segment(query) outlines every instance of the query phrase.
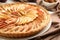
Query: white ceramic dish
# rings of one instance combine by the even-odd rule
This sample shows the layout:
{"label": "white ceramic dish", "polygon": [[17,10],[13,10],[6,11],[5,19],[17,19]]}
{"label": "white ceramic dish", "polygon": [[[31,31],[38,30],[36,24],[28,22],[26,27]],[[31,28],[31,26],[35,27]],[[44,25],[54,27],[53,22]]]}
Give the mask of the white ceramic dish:
{"label": "white ceramic dish", "polygon": [[[6,38],[0,37],[0,40],[26,40],[34,38],[40,36],[44,33],[50,28],[51,24],[52,21],[50,20],[49,24],[39,33],[33,36],[24,38]],[[36,3],[29,3],[32,4],[36,5]],[[11,1],[10,0],[10,2],[11,2]]]}
{"label": "white ceramic dish", "polygon": [[56,2],[50,3],[43,0],[42,1],[42,5],[43,5],[47,8],[53,8],[57,5],[58,1],[58,0]]}

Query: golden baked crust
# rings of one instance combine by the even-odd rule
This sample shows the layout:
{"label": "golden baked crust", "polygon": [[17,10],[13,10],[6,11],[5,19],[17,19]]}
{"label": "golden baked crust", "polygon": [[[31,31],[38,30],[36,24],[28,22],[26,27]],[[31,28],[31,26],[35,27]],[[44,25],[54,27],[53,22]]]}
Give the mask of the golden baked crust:
{"label": "golden baked crust", "polygon": [[[38,8],[35,10],[38,10],[37,16],[38,14],[37,18],[35,15],[36,18],[31,21],[30,21],[27,23],[17,25],[13,24],[4,25],[6,26],[4,28],[4,26],[0,28],[0,36],[9,37],[13,37],[11,38],[16,37],[17,39],[17,37],[21,38],[25,37],[32,36],[38,33],[43,29],[44,29],[49,22],[50,20],[50,16],[46,10],[42,7],[37,5],[34,5],[26,3],[13,3],[9,4],[4,4],[0,6],[1,7],[0,10],[1,8],[0,13],[2,9],[4,12],[4,9],[6,13],[7,9],[9,9],[10,6],[11,7],[16,8],[19,7],[20,9],[20,7],[16,5],[20,4],[18,5],[24,4],[25,5],[29,5],[33,7],[34,7]],[[11,18],[9,16],[6,18],[4,17],[6,16],[2,17],[6,19]],[[11,11],[8,12],[11,12],[15,10],[13,10]],[[14,7],[13,6],[14,4]],[[29,15],[30,15],[30,14],[29,13]],[[0,17],[0,19],[1,19],[1,18]],[[3,23],[4,23],[4,22],[3,21]],[[11,8],[10,9],[11,10]]]}

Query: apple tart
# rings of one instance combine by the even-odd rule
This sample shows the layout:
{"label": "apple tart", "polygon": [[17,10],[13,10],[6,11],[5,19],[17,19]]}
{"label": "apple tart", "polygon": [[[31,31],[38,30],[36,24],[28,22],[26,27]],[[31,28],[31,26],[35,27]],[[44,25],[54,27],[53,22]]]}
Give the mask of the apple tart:
{"label": "apple tart", "polygon": [[17,2],[19,3],[14,3],[4,4],[0,5],[0,36],[9,37],[17,37],[15,38],[19,37],[20,38],[32,36],[38,33],[46,27],[50,20],[50,17],[48,13],[43,7],[36,5],[25,3],[21,3]]}

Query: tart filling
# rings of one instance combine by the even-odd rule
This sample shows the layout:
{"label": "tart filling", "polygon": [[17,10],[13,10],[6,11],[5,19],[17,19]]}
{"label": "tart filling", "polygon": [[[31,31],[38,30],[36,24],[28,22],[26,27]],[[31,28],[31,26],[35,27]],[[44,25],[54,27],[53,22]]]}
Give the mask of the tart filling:
{"label": "tart filling", "polygon": [[5,19],[5,23],[8,24],[14,23],[15,24],[19,25],[31,22],[32,21],[38,17],[37,13],[38,13],[36,9],[38,8],[35,8],[32,6],[21,4],[19,5],[18,3],[16,7],[16,5],[13,5],[9,7],[9,5],[6,6],[6,9],[3,5],[0,11],[0,19]]}

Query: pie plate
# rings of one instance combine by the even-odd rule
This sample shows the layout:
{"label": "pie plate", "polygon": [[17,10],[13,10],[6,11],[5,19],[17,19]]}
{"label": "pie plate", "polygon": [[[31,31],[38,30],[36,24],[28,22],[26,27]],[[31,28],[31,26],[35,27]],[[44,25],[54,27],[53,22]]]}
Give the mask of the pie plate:
{"label": "pie plate", "polygon": [[[50,21],[46,27],[37,34],[33,36],[22,38],[10,38],[0,37],[0,40],[26,40],[34,38],[40,36],[48,30],[51,26],[52,20],[50,20]],[[28,4],[32,4],[36,5],[36,3],[30,3]]]}

